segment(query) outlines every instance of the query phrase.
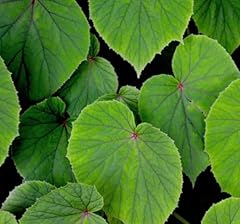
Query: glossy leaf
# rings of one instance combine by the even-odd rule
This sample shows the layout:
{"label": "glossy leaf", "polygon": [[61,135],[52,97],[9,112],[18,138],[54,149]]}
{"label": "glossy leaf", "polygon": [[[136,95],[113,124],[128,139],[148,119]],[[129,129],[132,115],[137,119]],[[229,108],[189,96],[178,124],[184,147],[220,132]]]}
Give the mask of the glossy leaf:
{"label": "glossy leaf", "polygon": [[17,224],[17,222],[15,218],[11,213],[5,211],[1,211],[0,209],[0,223],[3,224]]}
{"label": "glossy leaf", "polygon": [[228,198],[218,203],[213,205],[206,213],[202,221],[202,224],[236,224],[240,223],[240,199],[238,198]]}
{"label": "glossy leaf", "polygon": [[81,113],[79,117],[74,123],[72,134],[69,143],[68,154],[75,176],[78,181],[95,185],[104,198],[105,204],[104,209],[108,216],[117,218],[125,223],[134,224],[142,224],[148,223],[155,224],[164,223],[173,210],[177,205],[181,191],[182,181],[180,158],[176,148],[172,140],[158,129],[147,123],[142,123],[136,127],[133,114],[125,104],[115,101],[100,101],[86,107]]}
{"label": "glossy leaf", "polygon": [[19,115],[20,111],[20,107],[18,101],[17,93],[13,84],[11,77],[11,75],[7,69],[1,57],[0,58],[0,164],[1,166],[8,154],[9,147],[11,144],[13,140],[18,134]]}
{"label": "glossy leaf", "polygon": [[239,186],[240,182],[239,178],[240,174],[239,159],[240,161],[240,120],[239,116],[240,112],[240,80],[238,79],[230,84],[220,95],[219,97],[213,105],[209,114],[206,120],[206,150],[209,156],[213,173],[221,187],[222,191],[228,192],[233,195],[239,197],[240,195],[240,190]]}
{"label": "glossy leaf", "polygon": [[69,181],[73,181],[74,179],[69,162],[65,157],[67,148],[68,141],[71,131],[71,120],[67,116],[65,110],[65,104],[61,99],[56,97],[57,98],[51,98],[29,108],[21,117],[20,132],[20,136],[13,146],[13,157],[18,170],[26,180],[44,180],[57,186],[66,184]]}
{"label": "glossy leaf", "polygon": [[89,27],[86,18],[75,0],[57,0],[53,1],[45,0],[23,0],[21,1],[11,0],[0,2],[0,13],[1,17],[0,24],[0,54],[5,60],[8,67],[13,73],[13,78],[23,100],[40,100],[51,95],[54,92],[66,81],[77,67],[87,56],[89,45]]}
{"label": "glossy leaf", "polygon": [[192,0],[178,1],[174,0],[170,1],[166,0],[147,0],[143,1],[135,0],[130,1],[130,0],[119,1],[111,0],[106,1],[98,0],[90,0],[89,3],[90,11],[90,15],[97,30],[109,46],[122,56],[126,60],[133,65],[139,77],[146,64],[153,59],[156,53],[160,53],[162,49],[172,41],[177,40],[181,41],[185,30],[192,14],[193,2]]}
{"label": "glossy leaf", "polygon": [[65,186],[54,190],[37,200],[37,201],[33,206],[28,209],[24,215],[20,220],[20,224],[60,224],[77,224],[75,223],[84,224],[108,224],[103,218],[93,213],[99,210],[103,207],[103,200],[102,196],[98,193],[95,187],[81,184],[74,183],[70,183]]}
{"label": "glossy leaf", "polygon": [[233,80],[239,77],[239,71],[229,55],[217,42],[205,36],[190,36],[184,40],[184,44],[179,45],[176,50],[172,62],[174,77],[165,75],[157,76],[151,78],[146,81],[140,91],[139,104],[139,109],[142,120],[151,123],[165,132],[174,139],[182,158],[183,167],[184,171],[194,184],[197,177],[208,165],[208,158],[205,152],[203,152],[204,119],[208,112],[211,105],[217,97],[219,93]]}
{"label": "glossy leaf", "polygon": [[73,119],[77,118],[83,108],[87,105],[95,101],[99,97],[105,94],[111,93],[117,90],[118,83],[117,76],[111,63],[105,59],[101,57],[97,57],[99,50],[99,43],[96,37],[92,35],[91,38],[91,46],[89,51],[88,60],[83,62],[75,72],[72,77],[68,80],[58,92],[58,95],[66,102],[67,106],[67,111]]}
{"label": "glossy leaf", "polygon": [[223,45],[231,54],[240,44],[240,2],[237,0],[229,0],[225,1],[213,0],[195,0],[194,5],[194,15],[193,17],[199,29],[199,31],[213,38],[218,40],[221,45]]}
{"label": "glossy leaf", "polygon": [[54,186],[46,182],[40,181],[27,181],[12,190],[7,198],[2,205],[2,209],[17,215],[22,214],[23,214],[25,210],[29,207],[34,204],[37,199],[45,195],[55,188]]}

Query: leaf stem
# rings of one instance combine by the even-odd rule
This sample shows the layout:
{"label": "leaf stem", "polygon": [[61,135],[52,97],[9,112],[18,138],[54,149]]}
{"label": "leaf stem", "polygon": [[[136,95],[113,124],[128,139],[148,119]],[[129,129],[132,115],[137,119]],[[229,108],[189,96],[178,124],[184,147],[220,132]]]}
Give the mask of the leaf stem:
{"label": "leaf stem", "polygon": [[173,215],[175,218],[183,224],[191,224],[186,220],[180,215],[178,213],[174,212]]}

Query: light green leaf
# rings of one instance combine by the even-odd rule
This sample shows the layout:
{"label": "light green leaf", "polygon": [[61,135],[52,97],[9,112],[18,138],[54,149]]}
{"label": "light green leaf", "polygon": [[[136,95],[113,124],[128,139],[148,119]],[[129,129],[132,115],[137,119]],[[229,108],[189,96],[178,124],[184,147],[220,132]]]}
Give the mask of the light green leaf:
{"label": "light green leaf", "polygon": [[100,50],[100,44],[97,38],[94,34],[91,34],[90,39],[90,47],[88,55],[88,59],[90,56],[90,60],[92,58],[94,59],[95,56],[97,56]]}
{"label": "light green leaf", "polygon": [[20,221],[20,224],[60,224],[58,223],[65,224],[108,224],[105,220],[99,216],[93,213],[99,210],[103,207],[103,200],[102,196],[98,193],[95,187],[81,184],[74,183],[70,183],[65,186],[54,190],[38,199],[34,205],[28,209]]}
{"label": "light green leaf", "polygon": [[9,147],[11,144],[13,140],[18,134],[18,128],[20,108],[18,101],[17,94],[11,78],[11,75],[6,68],[6,67],[1,57],[0,58],[0,131],[0,164],[1,166],[8,154]]}
{"label": "light green leaf", "polygon": [[77,67],[87,56],[89,45],[89,28],[88,23],[83,13],[75,0],[56,0],[52,1],[46,0],[23,0],[21,1],[11,0],[0,2],[0,13],[1,17],[0,24],[0,54],[5,60],[7,65],[12,72],[14,80],[23,100],[40,100],[50,95],[58,89],[70,76]]}
{"label": "light green leaf", "polygon": [[158,129],[147,123],[142,123],[136,127],[133,114],[125,104],[115,101],[100,101],[86,107],[75,122],[73,127],[73,131],[69,141],[68,156],[72,165],[77,181],[95,185],[103,196],[105,203],[104,209],[108,216],[117,218],[125,223],[132,224],[144,224],[148,223],[155,224],[164,223],[173,210],[177,205],[181,191],[182,183],[182,178],[180,158],[176,148],[172,140]]}
{"label": "light green leaf", "polygon": [[213,205],[206,213],[202,221],[202,224],[239,224],[240,222],[240,199],[238,198],[228,198],[218,203]]}
{"label": "light green leaf", "polygon": [[182,158],[183,167],[184,171],[194,184],[197,177],[208,165],[208,158],[205,152],[203,152],[204,119],[211,105],[217,97],[219,93],[233,80],[239,76],[239,72],[236,66],[230,56],[217,42],[205,36],[191,36],[185,39],[183,44],[179,45],[176,50],[172,62],[174,77],[163,75],[154,77],[146,81],[140,91],[139,102],[139,109],[142,120],[151,123],[165,132],[174,139]]}
{"label": "light green leaf", "polygon": [[109,224],[123,224],[123,222],[115,218],[111,217],[109,217],[108,220]]}
{"label": "light green leaf", "polygon": [[214,175],[221,187],[222,191],[228,192],[232,195],[239,197],[240,195],[240,190],[239,186],[240,182],[239,178],[240,174],[239,159],[240,161],[240,117],[239,119],[240,111],[240,80],[238,79],[231,83],[220,95],[213,105],[209,114],[206,120],[206,134],[205,138],[206,142],[206,151],[209,155],[212,171]]}
{"label": "light green leaf", "polygon": [[191,0],[180,1],[174,0],[146,0],[142,1],[138,0],[124,0],[120,1],[112,0],[105,1],[99,0],[89,0],[90,15],[97,30],[109,46],[122,56],[126,60],[133,65],[139,77],[146,64],[152,60],[156,53],[160,53],[162,49],[172,41],[177,40],[181,41],[185,30],[187,26],[193,11],[193,1]]}
{"label": "light green leaf", "polygon": [[60,98],[56,97],[55,98],[51,98],[31,107],[21,116],[20,131],[20,136],[13,146],[13,157],[18,171],[24,176],[26,180],[44,180],[57,186],[66,184],[69,181],[73,181],[74,179],[69,162],[65,156],[69,137],[71,132],[71,121],[66,115],[64,102]]}
{"label": "light green leaf", "polygon": [[125,104],[133,111],[136,116],[138,116],[138,103],[139,91],[136,87],[132,86],[131,86],[125,85],[127,86],[122,86],[118,92],[118,93],[107,94],[101,97],[99,97],[99,100],[112,100],[114,99],[119,101]]}
{"label": "light green leaf", "polygon": [[117,76],[112,65],[108,61],[103,58],[99,57],[93,57],[91,56],[88,61],[84,61],[79,67],[73,75],[63,86],[58,92],[58,95],[66,102],[67,106],[67,112],[70,114],[71,118],[76,119],[80,113],[83,108],[87,105],[95,101],[99,97],[105,94],[115,92],[117,89],[118,83]]}
{"label": "light green leaf", "polygon": [[37,199],[45,195],[55,188],[54,186],[46,182],[40,181],[27,181],[12,190],[7,198],[2,205],[2,209],[6,211],[10,212],[14,214],[19,215],[23,214],[25,210],[29,207],[34,204]]}
{"label": "light green leaf", "polygon": [[220,44],[222,44],[231,54],[240,44],[240,4],[239,0],[194,0],[194,15],[193,17],[198,27],[199,31],[213,38],[218,40]]}
{"label": "light green leaf", "polygon": [[3,224],[17,224],[17,222],[15,218],[11,213],[5,211],[1,211],[0,209],[0,223]]}

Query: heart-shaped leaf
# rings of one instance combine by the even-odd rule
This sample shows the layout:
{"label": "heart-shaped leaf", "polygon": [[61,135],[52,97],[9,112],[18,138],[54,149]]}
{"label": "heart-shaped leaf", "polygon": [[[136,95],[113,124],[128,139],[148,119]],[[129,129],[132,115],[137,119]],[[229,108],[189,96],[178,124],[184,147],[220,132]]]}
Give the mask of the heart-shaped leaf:
{"label": "heart-shaped leaf", "polygon": [[11,75],[7,69],[1,57],[0,58],[0,131],[0,164],[1,166],[8,154],[9,147],[11,144],[13,140],[18,134],[19,115],[20,111],[20,107],[18,103],[18,100],[16,91],[11,78]]}
{"label": "heart-shaped leaf", "polygon": [[172,140],[158,129],[147,123],[142,123],[136,127],[133,114],[126,105],[120,102],[115,101],[100,101],[86,107],[81,113],[79,117],[74,123],[72,134],[69,141],[68,156],[72,165],[77,181],[95,185],[103,196],[105,201],[104,208],[108,216],[117,218],[121,220],[125,223],[134,224],[144,224],[148,223],[155,224],[164,223],[173,210],[177,205],[181,191],[182,181],[182,174],[179,154]]}
{"label": "heart-shaped leaf", "polygon": [[212,169],[214,175],[221,187],[222,191],[228,192],[235,196],[240,197],[240,190],[239,186],[240,182],[239,178],[240,174],[240,169],[239,165],[240,157],[240,117],[239,119],[240,111],[240,80],[238,79],[231,83],[220,95],[213,105],[209,114],[206,120],[206,150],[209,156]]}
{"label": "heart-shaped leaf", "polygon": [[99,210],[103,207],[103,200],[102,196],[98,193],[95,187],[82,184],[70,183],[65,186],[54,190],[38,199],[34,205],[28,209],[24,215],[20,220],[20,224],[60,224],[58,223],[65,224],[108,224],[105,220],[99,216],[93,213]]}
{"label": "heart-shaped leaf", "polygon": [[172,62],[174,77],[165,75],[156,76],[147,80],[144,84],[140,91],[139,104],[139,109],[142,120],[149,122],[165,131],[169,136],[173,138],[181,154],[184,171],[194,184],[198,174],[208,166],[208,158],[205,152],[203,152],[204,119],[211,105],[217,97],[220,92],[234,79],[239,77],[239,72],[236,66],[230,56],[216,41],[204,36],[190,36],[184,40],[184,44],[179,45],[176,50]]}
{"label": "heart-shaped leaf", "polygon": [[40,181],[27,181],[12,190],[7,198],[2,205],[2,209],[6,211],[10,212],[14,214],[19,215],[23,214],[25,210],[29,207],[34,204],[37,199],[45,195],[55,188],[54,186],[46,182]]}
{"label": "heart-shaped leaf", "polygon": [[3,224],[17,224],[17,222],[15,218],[11,213],[4,211],[0,211],[0,223]]}
{"label": "heart-shaped leaf", "polygon": [[218,40],[220,44],[222,44],[231,54],[240,44],[240,5],[238,0],[229,0],[225,1],[213,0],[194,0],[194,15],[193,17],[199,29],[199,31],[213,38]]}
{"label": "heart-shaped leaf", "polygon": [[106,1],[98,0],[90,0],[89,3],[91,18],[97,30],[109,46],[122,56],[125,59],[133,65],[139,76],[146,64],[152,60],[156,53],[160,53],[163,48],[170,42],[174,40],[178,40],[181,41],[185,30],[192,14],[193,8],[193,1],[191,0],[180,1],[172,0],[173,1],[165,0],[146,0],[142,1],[138,0],[126,0],[122,1],[110,0]]}
{"label": "heart-shaped leaf", "polygon": [[56,97],[57,98],[51,98],[29,108],[21,117],[20,130],[20,137],[15,142],[13,146],[13,157],[18,171],[24,176],[26,180],[44,180],[57,186],[66,184],[69,181],[73,181],[74,179],[69,162],[65,156],[69,137],[71,132],[71,121],[67,116],[65,110],[65,104],[60,98]]}
{"label": "heart-shaped leaf", "polygon": [[0,13],[1,17],[0,24],[0,54],[5,60],[8,67],[13,73],[13,78],[23,100],[40,100],[50,95],[58,89],[69,77],[77,67],[87,56],[89,45],[89,27],[86,18],[75,0],[56,0],[52,1],[46,0],[24,0],[18,1],[14,0],[0,1]]}
{"label": "heart-shaped leaf", "polygon": [[206,213],[201,223],[204,224],[239,224],[240,222],[240,199],[238,198],[228,198],[218,203],[213,205]]}
{"label": "heart-shaped leaf", "polygon": [[67,111],[70,115],[72,119],[76,119],[80,113],[83,108],[87,105],[95,101],[99,97],[105,94],[111,93],[117,90],[118,83],[117,76],[110,62],[105,59],[101,57],[96,56],[98,52],[99,46],[98,48],[99,43],[95,36],[92,36],[91,41],[91,47],[89,53],[88,60],[83,62],[75,72],[72,77],[68,80],[58,92],[58,94],[66,103],[67,107]]}

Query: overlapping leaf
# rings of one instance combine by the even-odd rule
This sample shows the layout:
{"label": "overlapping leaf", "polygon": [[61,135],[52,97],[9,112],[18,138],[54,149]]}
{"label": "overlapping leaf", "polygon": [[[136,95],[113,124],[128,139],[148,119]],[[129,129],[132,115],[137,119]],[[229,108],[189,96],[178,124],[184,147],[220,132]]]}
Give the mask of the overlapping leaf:
{"label": "overlapping leaf", "polygon": [[93,213],[99,210],[103,207],[103,200],[102,196],[98,193],[95,187],[81,184],[74,183],[70,183],[65,186],[54,190],[37,200],[37,201],[33,206],[29,208],[21,219],[19,224],[60,224],[77,224],[75,223],[84,224],[108,224],[103,218]]}
{"label": "overlapping leaf", "polygon": [[193,17],[199,29],[199,31],[217,40],[231,53],[240,45],[240,2],[237,0],[229,0],[225,1],[213,0],[196,0],[194,3],[194,15]]}
{"label": "overlapping leaf", "polygon": [[2,209],[6,211],[10,212],[14,214],[19,215],[23,214],[25,210],[29,207],[34,204],[37,199],[45,195],[55,188],[54,186],[46,182],[40,181],[27,181],[22,184],[18,186],[13,190],[12,190],[7,198],[2,205]]}
{"label": "overlapping leaf", "polygon": [[160,128],[172,137],[179,149],[182,159],[184,171],[190,178],[193,184],[196,178],[208,165],[208,159],[206,154],[203,150],[204,120],[205,116],[208,112],[211,105],[217,97],[220,92],[234,79],[239,77],[239,71],[229,55],[217,42],[204,36],[190,36],[184,40],[184,44],[177,47],[173,60],[173,71],[175,77],[163,75],[154,77],[146,81],[140,92],[139,103],[139,109],[142,120],[149,122]]}
{"label": "overlapping leaf", "polygon": [[105,94],[111,93],[116,91],[118,85],[117,76],[110,62],[101,57],[97,57],[99,49],[99,43],[95,36],[91,36],[91,46],[89,52],[88,60],[83,62],[76,71],[71,78],[71,79],[66,82],[63,87],[59,90],[58,95],[66,102],[67,106],[67,111],[73,119],[77,118],[82,109],[87,105],[91,103],[101,96]]}
{"label": "overlapping leaf", "polygon": [[115,101],[100,101],[86,107],[75,122],[69,143],[68,156],[72,165],[74,173],[78,181],[96,185],[99,191],[104,197],[105,204],[104,208],[107,214],[111,217],[115,217],[129,224],[143,224],[148,223],[155,224],[164,223],[173,210],[176,206],[181,192],[182,180],[181,168],[179,155],[173,141],[158,129],[147,123],[142,123],[136,127],[133,114],[125,104]]}
{"label": "overlapping leaf", "polygon": [[212,169],[213,173],[221,187],[222,191],[228,192],[235,196],[240,197],[240,190],[239,186],[240,182],[239,178],[240,174],[240,169],[239,165],[240,157],[240,117],[239,119],[240,111],[240,81],[239,79],[232,82],[228,88],[223,91],[212,107],[209,115],[206,120],[206,150],[209,155]]}
{"label": "overlapping leaf", "polygon": [[202,224],[236,224],[240,223],[240,199],[238,198],[228,198],[212,206],[207,212],[204,217],[202,221]]}
{"label": "overlapping leaf", "polygon": [[119,89],[118,93],[107,94],[99,98],[99,100],[112,100],[114,99],[119,101],[127,105],[133,112],[137,119],[137,120],[141,120],[139,119],[138,110],[138,105],[139,91],[136,87],[126,85],[128,86],[123,86]]}
{"label": "overlapping leaf", "polygon": [[13,146],[13,157],[17,168],[24,177],[28,180],[44,180],[58,186],[63,185],[70,181],[74,180],[69,161],[65,158],[69,136],[71,131],[71,121],[67,116],[65,110],[65,104],[60,98],[56,97],[57,98],[51,98],[29,108],[21,117],[20,132],[20,136]]}
{"label": "overlapping leaf", "polygon": [[0,58],[0,164],[1,166],[8,154],[9,147],[11,144],[13,140],[17,135],[18,133],[18,129],[19,117],[20,107],[18,103],[17,94],[11,78],[11,75],[6,68],[3,61],[1,57]]}
{"label": "overlapping leaf", "polygon": [[118,53],[125,59],[133,65],[139,76],[146,64],[151,61],[156,53],[160,53],[161,51],[166,45],[173,40],[182,40],[182,37],[192,14],[193,0],[178,1],[174,0],[170,1],[166,0],[143,0],[131,0],[120,1],[110,0],[106,1],[98,0],[90,0],[89,3],[91,17],[97,30],[110,47],[114,49]]}
{"label": "overlapping leaf", "polygon": [[21,1],[11,0],[0,2],[0,13],[1,17],[0,24],[0,54],[5,60],[9,68],[13,73],[13,77],[17,88],[20,92],[22,99],[39,100],[50,95],[60,87],[69,77],[77,67],[87,56],[89,45],[89,29],[87,21],[84,15],[75,0],[57,0],[53,1],[45,0],[23,0]]}
{"label": "overlapping leaf", "polygon": [[15,218],[11,213],[4,211],[0,211],[0,223],[3,224],[17,224],[17,222]]}

